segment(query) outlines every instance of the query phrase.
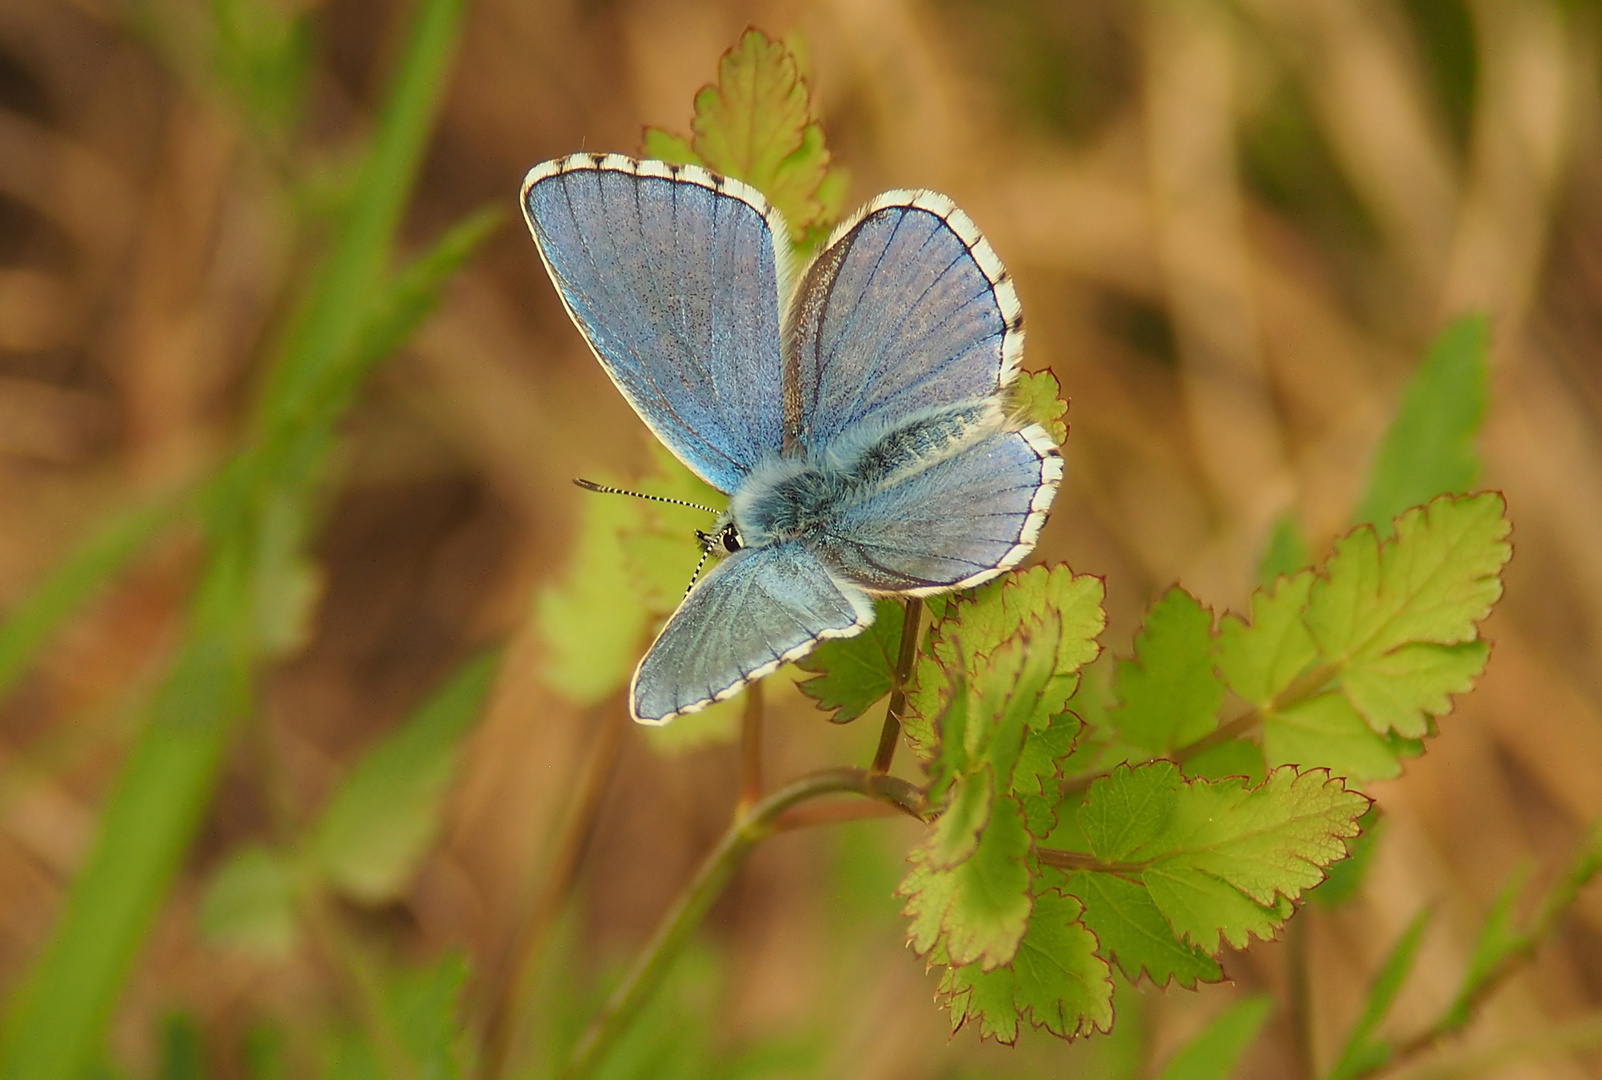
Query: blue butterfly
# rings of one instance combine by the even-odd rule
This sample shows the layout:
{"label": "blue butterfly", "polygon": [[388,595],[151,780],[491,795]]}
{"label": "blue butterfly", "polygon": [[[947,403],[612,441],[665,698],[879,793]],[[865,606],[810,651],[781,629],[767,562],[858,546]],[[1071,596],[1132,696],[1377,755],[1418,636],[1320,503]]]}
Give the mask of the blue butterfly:
{"label": "blue butterfly", "polygon": [[691,470],[731,499],[703,545],[723,558],[688,594],[640,663],[629,688],[634,718],[658,724],[724,699],[828,639],[856,636],[873,622],[875,595],[921,596],[977,586],[1016,564],[1033,548],[1062,475],[1062,458],[1048,431],[1017,416],[1004,391],[1018,373],[1023,341],[1022,312],[1010,277],[970,219],[946,197],[927,191],[886,191],[839,228],[819,254],[796,273],[784,218],[753,187],[699,168],[611,155],[578,154],[537,165],[525,178],[520,200],[543,261],[570,315],[610,378],[658,438]]}

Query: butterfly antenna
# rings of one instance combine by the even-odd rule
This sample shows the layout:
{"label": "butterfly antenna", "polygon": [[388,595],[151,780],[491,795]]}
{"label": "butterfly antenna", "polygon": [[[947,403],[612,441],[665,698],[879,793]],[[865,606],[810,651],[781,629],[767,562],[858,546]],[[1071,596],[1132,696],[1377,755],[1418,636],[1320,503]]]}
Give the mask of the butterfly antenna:
{"label": "butterfly antenna", "polygon": [[636,498],[694,508],[717,516],[721,512],[705,505],[688,501],[632,491],[625,489],[600,484],[581,478],[576,478],[572,481],[581,488],[594,492],[628,495]]}
{"label": "butterfly antenna", "polygon": [[711,546],[703,546],[703,554],[698,562],[694,572],[684,594],[686,598],[693,589],[705,564],[711,553]]}

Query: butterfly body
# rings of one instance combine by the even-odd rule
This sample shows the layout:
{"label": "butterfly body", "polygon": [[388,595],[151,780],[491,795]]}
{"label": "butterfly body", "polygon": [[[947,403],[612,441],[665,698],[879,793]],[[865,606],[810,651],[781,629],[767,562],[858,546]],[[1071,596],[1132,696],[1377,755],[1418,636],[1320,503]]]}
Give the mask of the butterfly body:
{"label": "butterfly body", "polygon": [[1061,455],[1047,432],[1014,416],[1007,399],[1022,348],[1021,312],[1005,270],[965,215],[941,195],[889,191],[847,222],[799,276],[792,272],[785,223],[754,189],[697,168],[604,155],[576,155],[537,166],[523,184],[524,213],[558,293],[614,383],[668,448],[731,501],[703,542],[723,558],[688,595],[636,670],[629,699],[636,719],[659,723],[726,697],[828,638],[852,636],[872,623],[872,595],[926,595],[977,585],[1020,561],[1032,549],[1061,475]]}

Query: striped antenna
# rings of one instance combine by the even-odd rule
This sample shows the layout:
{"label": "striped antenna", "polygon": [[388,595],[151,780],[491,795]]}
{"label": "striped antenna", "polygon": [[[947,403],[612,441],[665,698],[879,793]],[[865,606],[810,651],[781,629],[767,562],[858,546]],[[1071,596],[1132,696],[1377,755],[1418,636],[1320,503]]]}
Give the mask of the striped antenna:
{"label": "striped antenna", "polygon": [[693,589],[706,562],[711,553],[711,546],[703,544],[703,552],[685,592],[684,596],[688,597],[690,593]]}
{"label": "striped antenna", "polygon": [[594,492],[628,495],[636,498],[694,508],[717,516],[721,511],[698,503],[677,499],[642,493],[600,484],[581,478],[574,478],[573,483],[581,488]]}

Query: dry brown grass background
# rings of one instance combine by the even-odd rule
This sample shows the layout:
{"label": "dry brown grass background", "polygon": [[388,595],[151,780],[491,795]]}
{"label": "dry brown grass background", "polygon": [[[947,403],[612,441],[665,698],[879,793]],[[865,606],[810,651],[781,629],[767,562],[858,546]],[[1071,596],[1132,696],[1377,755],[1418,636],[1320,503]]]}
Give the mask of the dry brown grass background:
{"label": "dry brown grass background", "polygon": [[[835,0],[759,4],[692,0],[475,0],[408,230],[419,239],[484,202],[508,207],[529,164],[578,149],[636,151],[642,123],[685,129],[692,96],[745,24],[800,34],[835,156],[851,170],[853,204],[893,185],[946,191],[978,222],[1017,278],[1030,327],[1026,364],[1053,367],[1072,403],[1066,480],[1038,554],[1108,579],[1111,648],[1122,652],[1147,602],[1176,580],[1219,609],[1243,604],[1271,523],[1293,507],[1318,552],[1344,527],[1378,437],[1424,344],[1454,314],[1481,309],[1493,317],[1493,393],[1481,444],[1486,484],[1506,491],[1517,542],[1488,673],[1402,780],[1376,787],[1390,827],[1366,890],[1341,913],[1308,913],[1319,1055],[1332,1055],[1379,957],[1422,905],[1439,914],[1396,1022],[1419,1023],[1451,992],[1483,910],[1520,859],[1544,881],[1602,803],[1602,8],[1574,0],[1002,0]],[[124,1061],[149,1061],[156,1017],[176,1006],[196,1011],[220,1048],[264,1013],[306,1017],[340,1005],[315,954],[272,965],[210,950],[193,933],[197,884],[227,849],[305,821],[349,763],[474,646],[508,638],[511,659],[453,797],[449,836],[402,905],[362,916],[408,956],[464,945],[482,972],[506,954],[605,710],[576,710],[540,686],[529,598],[565,559],[578,499],[571,475],[642,470],[648,438],[565,318],[519,224],[501,230],[417,339],[377,378],[349,423],[341,492],[317,548],[327,583],[311,642],[265,679],[261,715],[234,749],[223,790],[118,1015],[113,1044]],[[0,0],[0,605],[15,604],[72,543],[118,508],[197,475],[228,451],[270,321],[301,270],[273,165],[195,68],[181,31],[202,5]],[[70,627],[0,712],[0,983],[13,986],[51,926],[129,736],[131,705],[162,669],[196,568],[193,535],[167,540]],[[733,747],[661,755],[630,732],[579,878],[583,954],[614,957],[639,942],[725,821],[736,781]],[[783,1030],[810,1016],[826,986],[830,839],[814,830],[765,847],[716,911],[709,933],[729,955],[731,990],[711,1022],[736,1038]],[[849,1023],[829,1032],[826,1076],[1077,1075],[1087,1054],[1041,1037],[1017,1052],[948,1037],[918,962],[900,947],[887,894],[884,923],[849,978]],[[314,144],[332,147],[365,123],[405,11],[387,0],[325,0],[308,122]],[[1602,1006],[1602,890],[1592,890],[1541,957],[1491,1002],[1474,1038],[1493,1041]],[[867,755],[872,721],[834,730],[791,690],[773,692],[770,774]],[[1241,990],[1145,992],[1143,1030],[1159,1056]],[[1283,947],[1270,943],[1225,964],[1240,988],[1283,986]],[[1602,1076],[1602,1059],[1578,1055],[1493,1072],[1518,1078]],[[1289,1037],[1276,1016],[1246,1075],[1289,1076]]]}

